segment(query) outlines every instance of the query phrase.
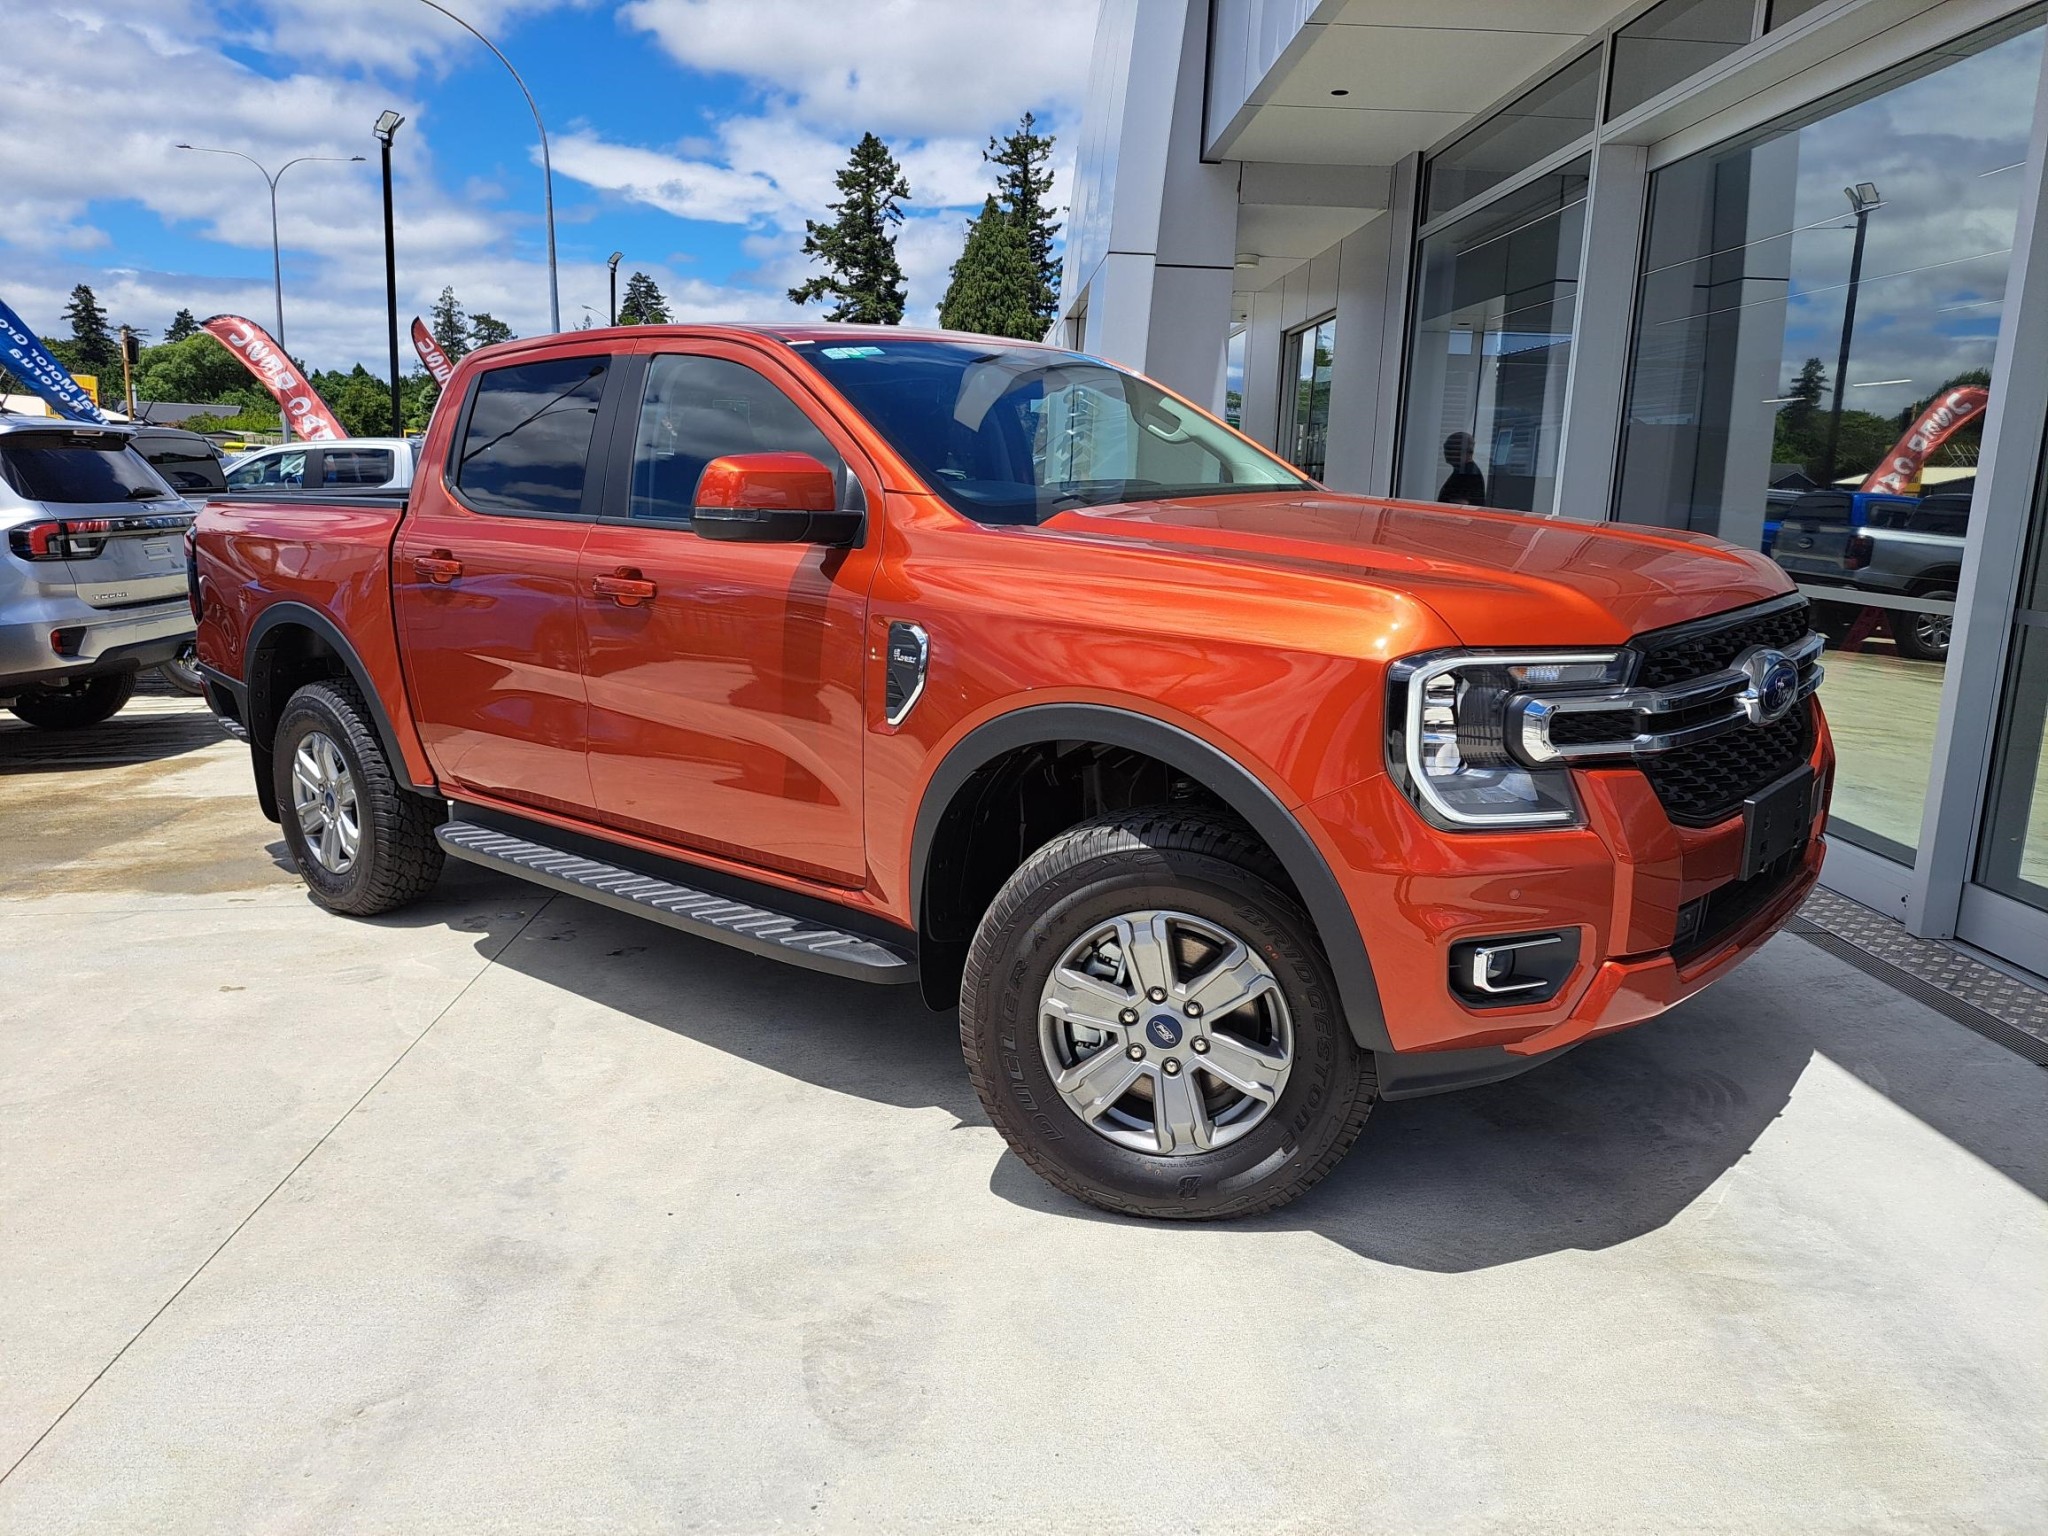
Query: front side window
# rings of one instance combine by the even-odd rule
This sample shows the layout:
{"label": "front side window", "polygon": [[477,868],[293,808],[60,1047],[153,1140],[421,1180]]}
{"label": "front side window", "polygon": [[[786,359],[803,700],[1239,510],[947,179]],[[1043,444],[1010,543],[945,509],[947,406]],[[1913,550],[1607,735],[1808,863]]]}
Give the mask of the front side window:
{"label": "front side window", "polygon": [[58,433],[9,435],[0,446],[0,474],[15,494],[27,500],[59,504],[98,504],[169,497],[173,492],[143,458],[123,443],[106,447],[108,439],[91,436],[70,439]]}
{"label": "front side window", "polygon": [[259,454],[228,471],[225,477],[228,488],[240,490],[275,488],[300,488],[304,482],[306,454],[303,449]]}
{"label": "front side window", "polygon": [[1076,507],[1309,486],[1299,475],[1232,431],[1146,382],[1092,358],[1052,349],[966,341],[906,340],[854,345],[803,342],[794,344],[943,499],[964,515],[983,523],[1033,525]]}
{"label": "front side window", "polygon": [[820,429],[778,387],[752,368],[732,361],[706,356],[664,355],[651,359],[636,432],[629,517],[686,524],[692,519],[697,483],[710,460],[729,455],[769,452],[796,452],[810,455],[838,473],[844,470],[843,460]]}
{"label": "front side window", "polygon": [[480,377],[454,468],[454,482],[466,503],[481,511],[564,518],[581,515],[586,472],[597,413],[610,361],[609,357],[558,357],[487,371]]}
{"label": "front side window", "polygon": [[1582,158],[1425,238],[1418,253],[1417,296],[1396,490],[1404,498],[1548,513],[1553,510],[1565,391],[1574,333],[1589,162]]}

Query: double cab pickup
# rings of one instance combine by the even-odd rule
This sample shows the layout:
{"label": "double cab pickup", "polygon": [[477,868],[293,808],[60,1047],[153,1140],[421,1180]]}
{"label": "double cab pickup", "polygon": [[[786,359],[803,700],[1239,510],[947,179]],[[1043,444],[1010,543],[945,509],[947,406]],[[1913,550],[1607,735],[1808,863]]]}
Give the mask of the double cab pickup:
{"label": "double cab pickup", "polygon": [[956,1008],[967,1069],[994,1125],[1033,1170],[1083,1201],[1149,1217],[1218,1218],[1273,1209],[1313,1186],[1352,1145],[1374,1102],[1498,1080],[1661,1012],[1736,966],[1789,917],[1819,875],[1832,758],[1806,604],[1774,561],[1697,535],[1333,494],[1174,393],[1098,359],[1042,345],[890,328],[813,325],[604,329],[488,347],[463,359],[432,420],[409,492],[214,500],[197,522],[191,588],[210,703],[251,748],[257,789],[317,903],[342,914],[380,914],[422,897],[452,856],[716,941],[860,982],[916,985],[933,1008]]}

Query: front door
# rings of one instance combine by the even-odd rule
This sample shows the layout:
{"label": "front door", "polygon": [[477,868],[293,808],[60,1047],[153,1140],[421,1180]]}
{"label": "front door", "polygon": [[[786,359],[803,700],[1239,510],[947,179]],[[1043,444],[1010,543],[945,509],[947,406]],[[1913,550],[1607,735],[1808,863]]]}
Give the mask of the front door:
{"label": "front door", "polygon": [[864,882],[861,800],[863,632],[876,538],[856,549],[708,541],[691,529],[696,483],[707,461],[723,455],[771,450],[810,453],[838,472],[843,505],[859,496],[879,508],[879,485],[858,462],[853,441],[769,360],[736,346],[706,343],[688,353],[664,353],[621,363],[622,386],[639,407],[620,427],[614,461],[629,468],[613,475],[580,562],[591,781],[600,817],[618,828],[733,859],[851,888]]}
{"label": "front door", "polygon": [[444,783],[541,808],[587,816],[591,803],[577,575],[602,475],[587,475],[612,359],[552,356],[483,372],[471,394],[450,464],[423,468],[391,559],[393,588],[403,635],[408,688],[427,752]]}

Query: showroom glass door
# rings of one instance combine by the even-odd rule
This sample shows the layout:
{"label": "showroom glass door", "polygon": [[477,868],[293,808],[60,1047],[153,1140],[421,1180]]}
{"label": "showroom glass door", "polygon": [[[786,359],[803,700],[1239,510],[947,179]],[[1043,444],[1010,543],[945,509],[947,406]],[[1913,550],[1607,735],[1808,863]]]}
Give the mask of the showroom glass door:
{"label": "showroom glass door", "polygon": [[1978,459],[2024,181],[2043,37],[2037,13],[1974,35],[1743,138],[1661,167],[1653,175],[1616,509],[1619,519],[1711,534],[1771,556],[1810,598],[1830,645],[1822,695],[1839,753],[1831,833],[1905,865],[1915,862],[1930,775],[1958,582],[1970,541]]}

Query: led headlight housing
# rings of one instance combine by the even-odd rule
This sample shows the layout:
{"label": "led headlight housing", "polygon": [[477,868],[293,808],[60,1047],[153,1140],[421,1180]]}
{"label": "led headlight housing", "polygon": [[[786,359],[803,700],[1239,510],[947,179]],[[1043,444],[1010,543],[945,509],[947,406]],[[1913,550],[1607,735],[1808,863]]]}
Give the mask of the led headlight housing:
{"label": "led headlight housing", "polygon": [[1388,756],[1395,779],[1431,824],[1450,830],[1569,827],[1582,823],[1568,768],[1532,766],[1511,749],[1510,726],[1515,703],[1535,689],[1551,696],[1583,689],[1591,693],[1610,691],[1626,681],[1628,659],[1614,652],[1543,653],[1436,652],[1403,660],[1391,669],[1388,715]]}

